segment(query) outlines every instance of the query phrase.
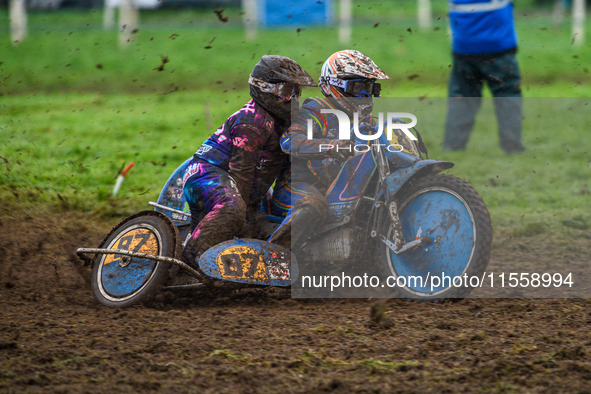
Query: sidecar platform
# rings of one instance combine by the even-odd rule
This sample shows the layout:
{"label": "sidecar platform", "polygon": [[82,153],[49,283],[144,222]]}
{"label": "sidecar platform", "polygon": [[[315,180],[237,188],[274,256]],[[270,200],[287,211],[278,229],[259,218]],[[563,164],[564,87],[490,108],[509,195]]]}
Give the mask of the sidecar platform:
{"label": "sidecar platform", "polygon": [[209,249],[200,257],[199,264],[201,271],[209,277],[234,282],[252,284],[289,287],[298,276],[297,263],[289,250],[277,245],[262,240],[237,238],[219,244]]}

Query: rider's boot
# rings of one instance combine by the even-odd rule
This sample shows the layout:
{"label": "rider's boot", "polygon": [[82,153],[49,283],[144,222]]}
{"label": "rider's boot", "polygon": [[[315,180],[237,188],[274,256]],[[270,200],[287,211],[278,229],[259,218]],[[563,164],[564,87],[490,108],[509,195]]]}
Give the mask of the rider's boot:
{"label": "rider's boot", "polygon": [[[208,285],[212,283],[211,279],[204,274],[199,266],[198,262],[201,255],[208,248],[202,244],[204,243],[199,241],[199,237],[195,237],[195,231],[189,239],[186,244],[181,255],[181,260],[199,273],[199,275],[197,278],[198,282]],[[185,275],[185,278],[181,278],[180,282],[184,284],[184,280],[185,281],[191,282],[191,280],[195,280],[195,277],[191,275]]]}
{"label": "rider's boot", "polygon": [[199,245],[198,238],[191,236],[187,242],[183,250],[181,260],[194,269],[199,270],[198,259],[202,252],[203,248]]}
{"label": "rider's boot", "polygon": [[309,194],[297,201],[295,206],[289,212],[287,216],[284,220],[267,241],[291,250],[292,245],[297,245],[313,232],[316,227],[326,215],[328,210],[328,204],[325,196],[314,194]]}

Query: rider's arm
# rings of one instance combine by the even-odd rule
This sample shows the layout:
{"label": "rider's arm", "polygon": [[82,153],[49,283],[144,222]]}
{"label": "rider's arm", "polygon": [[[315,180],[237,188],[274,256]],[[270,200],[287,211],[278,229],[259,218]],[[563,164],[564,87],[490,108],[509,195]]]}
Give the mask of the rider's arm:
{"label": "rider's arm", "polygon": [[246,124],[240,124],[232,129],[232,139],[233,141],[232,154],[230,159],[228,172],[236,182],[243,198],[247,205],[250,203],[254,178],[255,170],[258,160],[260,151],[264,144],[264,139],[262,134],[256,127]]}
{"label": "rider's arm", "polygon": [[[339,151],[345,149],[346,141],[339,141],[336,136],[331,138],[332,130],[327,130],[327,123],[323,116],[314,111],[308,111],[302,108],[297,119],[291,126],[282,136],[280,142],[282,150],[296,158],[302,158],[311,160],[316,159],[323,159],[329,157],[340,157]],[[312,131],[313,139],[308,139],[308,119],[312,119]]]}

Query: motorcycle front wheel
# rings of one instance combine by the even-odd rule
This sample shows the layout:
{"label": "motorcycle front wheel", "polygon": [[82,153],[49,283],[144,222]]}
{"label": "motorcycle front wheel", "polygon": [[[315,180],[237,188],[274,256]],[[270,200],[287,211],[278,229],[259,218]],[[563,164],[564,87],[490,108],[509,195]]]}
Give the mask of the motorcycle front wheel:
{"label": "motorcycle front wheel", "polygon": [[[423,300],[427,301],[432,300],[466,298],[477,282],[469,279],[476,275],[480,279],[486,268],[490,257],[492,242],[492,227],[489,213],[483,200],[473,188],[463,180],[452,176],[438,174],[411,180],[397,196],[398,210],[403,234],[407,243],[421,237],[428,241],[413,249],[397,255],[382,242],[378,250],[378,258],[381,274],[387,277],[388,288],[393,296]],[[389,240],[393,240],[393,227],[387,219],[387,227],[381,230]]]}
{"label": "motorcycle front wheel", "polygon": [[[150,297],[166,282],[169,277],[170,264],[147,258],[132,257],[124,255],[110,254],[98,254],[95,258],[91,280],[93,296],[102,305],[122,308],[144,302]],[[151,212],[130,217],[114,228],[101,245],[101,249],[118,249],[143,253],[151,255],[173,257],[175,250],[175,236],[173,225],[164,218]]]}

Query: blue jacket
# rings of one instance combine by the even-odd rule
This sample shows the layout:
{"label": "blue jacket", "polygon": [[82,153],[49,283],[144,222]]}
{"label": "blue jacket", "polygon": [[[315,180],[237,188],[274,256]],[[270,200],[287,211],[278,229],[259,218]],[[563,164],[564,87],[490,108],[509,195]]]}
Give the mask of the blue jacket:
{"label": "blue jacket", "polygon": [[448,0],[450,24],[452,31],[452,49],[455,54],[464,55],[476,55],[500,53],[515,49],[517,45],[517,37],[513,17],[513,0]]}
{"label": "blue jacket", "polygon": [[[319,181],[327,185],[331,183],[341,166],[338,160],[331,158],[328,151],[320,149],[322,144],[330,144],[333,140],[338,139],[338,120],[336,116],[328,114],[321,114],[321,109],[338,109],[337,105],[328,98],[309,98],[305,100],[290,128],[281,137],[280,144],[283,151],[291,155],[291,182],[307,182],[312,183]],[[308,140],[307,135],[307,119],[313,119],[313,140]]]}
{"label": "blue jacket", "polygon": [[[347,112],[331,97],[309,98],[305,100],[290,128],[282,136],[280,142],[282,150],[291,155],[291,182],[306,182],[312,184],[319,182],[325,186],[329,186],[344,164],[331,156],[331,151],[325,146],[339,139],[339,120],[334,114],[322,114],[322,109],[337,109]],[[359,123],[363,125],[375,126],[374,118],[370,116]],[[311,120],[313,139],[308,139],[308,120]],[[353,133],[351,131],[351,141],[355,142]],[[366,131],[373,132],[373,130],[361,129],[362,133]],[[352,115],[348,114],[351,121]]]}

